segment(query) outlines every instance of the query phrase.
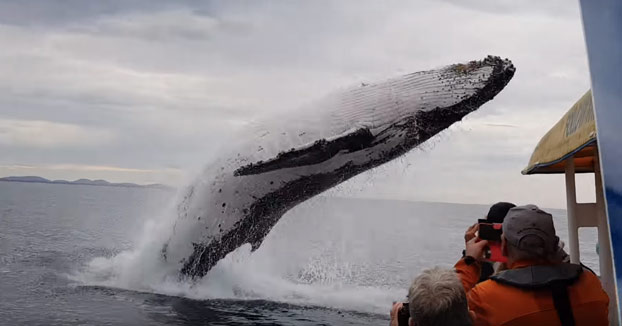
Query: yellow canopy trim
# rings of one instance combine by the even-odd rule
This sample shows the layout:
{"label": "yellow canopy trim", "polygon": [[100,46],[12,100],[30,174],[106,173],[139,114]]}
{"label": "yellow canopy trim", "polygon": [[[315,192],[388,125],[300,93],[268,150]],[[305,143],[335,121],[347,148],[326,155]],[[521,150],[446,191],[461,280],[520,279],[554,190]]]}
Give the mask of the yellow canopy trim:
{"label": "yellow canopy trim", "polygon": [[596,128],[593,108],[591,91],[589,91],[579,99],[561,119],[561,120],[550,129],[539,142],[531,156],[528,166],[521,172],[525,174],[548,173],[563,173],[565,170],[565,163],[568,158],[574,156],[575,169],[577,173],[584,172],[593,172],[594,158],[596,146]]}

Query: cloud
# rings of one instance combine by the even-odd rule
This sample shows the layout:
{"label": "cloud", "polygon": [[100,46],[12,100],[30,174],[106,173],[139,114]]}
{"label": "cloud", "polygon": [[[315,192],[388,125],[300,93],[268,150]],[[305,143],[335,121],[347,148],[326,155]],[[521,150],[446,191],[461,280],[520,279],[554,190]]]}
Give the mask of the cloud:
{"label": "cloud", "polygon": [[[0,117],[6,121],[38,121],[57,135],[38,145],[30,135],[35,126],[16,128],[3,123],[0,164],[109,166],[158,171],[171,167],[192,171],[211,159],[236,133],[262,117],[278,117],[279,122],[296,113],[295,109],[339,88],[495,54],[512,59],[518,70],[512,82],[495,99],[440,136],[392,164],[350,182],[346,187],[364,187],[368,195],[444,200],[443,192],[455,194],[446,198],[487,202],[494,195],[485,185],[521,177],[516,192],[533,193],[530,187],[545,187],[550,194],[558,192],[556,204],[563,200],[563,189],[552,183],[543,185],[519,174],[540,138],[590,86],[578,4],[561,1],[507,1],[479,0],[466,4],[461,1],[355,1],[261,2],[127,1],[87,2],[71,1],[4,1],[0,3]],[[429,189],[410,191],[409,186],[424,183]],[[366,177],[386,186],[366,186]],[[85,175],[96,171],[75,169]],[[380,174],[385,183],[370,176]],[[131,172],[122,175],[133,181]],[[94,137],[90,130],[103,133]],[[462,170],[469,176],[457,175]]]}
{"label": "cloud", "polygon": [[125,15],[104,16],[91,25],[77,25],[68,27],[69,31],[82,34],[86,33],[94,36],[113,37],[128,39],[140,39],[152,42],[167,42],[184,41],[195,42],[208,41],[223,34],[234,35],[246,32],[252,28],[246,21],[231,19],[224,19],[203,14],[199,14],[195,11],[185,8],[175,9],[175,10],[146,13],[129,13]]}
{"label": "cloud", "polygon": [[40,165],[36,166],[26,165],[0,165],[0,168],[4,169],[21,170],[46,169],[53,170],[87,171],[110,172],[118,172],[141,173],[157,173],[161,172],[178,173],[180,172],[180,170],[171,168],[158,170],[156,169],[138,169],[122,167],[108,166],[85,165],[73,164],[54,164],[52,165]]}
{"label": "cloud", "polygon": [[179,169],[174,169],[170,168],[166,169],[139,169],[122,167],[108,166],[85,165],[69,164],[58,164],[54,165],[49,165],[44,167],[52,170],[66,170],[89,171],[94,171],[117,172],[144,173],[155,173],[164,172],[179,173]]}
{"label": "cloud", "polygon": [[16,120],[0,119],[0,146],[15,147],[38,148],[73,147],[82,147],[102,145],[110,143],[115,140],[115,134],[107,130],[101,129],[90,129],[81,126],[61,123],[55,123],[47,121],[25,120]]}
{"label": "cloud", "polygon": [[469,10],[480,11],[504,15],[543,15],[547,17],[564,17],[576,15],[578,9],[578,5],[569,6],[567,1],[561,0],[551,0],[543,2],[536,0],[529,0],[518,2],[511,0],[473,0],[468,2],[457,0],[441,0]]}

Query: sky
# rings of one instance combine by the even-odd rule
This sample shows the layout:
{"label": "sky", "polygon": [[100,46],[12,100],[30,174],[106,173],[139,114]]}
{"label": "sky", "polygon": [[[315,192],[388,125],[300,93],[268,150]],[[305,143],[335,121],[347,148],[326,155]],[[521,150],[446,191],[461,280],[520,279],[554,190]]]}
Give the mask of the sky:
{"label": "sky", "polygon": [[[515,77],[495,99],[427,143],[395,161],[361,175],[332,190],[329,195],[485,204],[500,201],[535,204],[554,208],[565,207],[564,179],[562,175],[520,175],[539,139],[591,86],[578,2],[573,1],[499,0],[389,1],[161,1],[0,0],[0,176],[37,175],[52,179],[101,178],[116,182],[159,183],[183,186],[227,144],[226,140],[260,117],[282,115],[339,88],[482,58],[490,54],[511,59],[517,68]],[[581,201],[594,200],[592,175],[582,175],[578,181],[578,196]]]}

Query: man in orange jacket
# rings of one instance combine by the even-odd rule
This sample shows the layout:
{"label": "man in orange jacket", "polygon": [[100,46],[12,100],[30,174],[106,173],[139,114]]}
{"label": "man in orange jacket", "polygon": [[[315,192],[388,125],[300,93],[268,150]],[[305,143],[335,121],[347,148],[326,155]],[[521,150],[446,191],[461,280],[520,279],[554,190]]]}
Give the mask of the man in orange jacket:
{"label": "man in orange jacket", "polygon": [[483,259],[487,241],[474,238],[466,243],[465,256],[455,264],[455,268],[467,294],[469,309],[475,313],[474,325],[563,325],[608,325],[608,298],[597,276],[579,265],[563,263],[558,248],[559,239],[555,233],[552,216],[533,205],[526,205],[510,209],[502,225],[501,243],[503,254],[508,260],[506,265],[509,269],[492,276],[489,280],[477,284],[480,274],[480,263]]}

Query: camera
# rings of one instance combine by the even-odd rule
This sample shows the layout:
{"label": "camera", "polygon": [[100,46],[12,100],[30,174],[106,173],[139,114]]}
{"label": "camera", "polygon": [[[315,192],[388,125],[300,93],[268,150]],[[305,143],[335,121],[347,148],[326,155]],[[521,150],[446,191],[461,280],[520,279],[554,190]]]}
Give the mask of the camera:
{"label": "camera", "polygon": [[399,326],[408,326],[408,321],[410,316],[409,307],[409,303],[405,301],[402,305],[402,308],[398,311],[398,315],[397,317]]}
{"label": "camera", "polygon": [[478,236],[480,239],[499,242],[501,241],[502,228],[502,224],[496,223],[481,223],[480,221],[479,226]]}
{"label": "camera", "polygon": [[479,220],[479,225],[478,236],[480,239],[489,241],[488,244],[488,248],[485,254],[485,258],[488,260],[498,262],[507,262],[507,258],[503,256],[501,245],[502,225],[501,223],[491,223],[484,220]]}

